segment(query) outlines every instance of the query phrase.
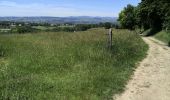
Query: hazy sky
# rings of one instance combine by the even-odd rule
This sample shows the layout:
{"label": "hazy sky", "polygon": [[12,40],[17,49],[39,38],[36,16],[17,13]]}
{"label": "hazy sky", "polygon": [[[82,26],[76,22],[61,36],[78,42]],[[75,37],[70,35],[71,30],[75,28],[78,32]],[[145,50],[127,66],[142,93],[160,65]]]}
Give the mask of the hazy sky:
{"label": "hazy sky", "polygon": [[117,17],[119,12],[128,4],[136,5],[142,0],[0,0],[0,16],[55,16],[59,17],[72,16],[102,16]]}

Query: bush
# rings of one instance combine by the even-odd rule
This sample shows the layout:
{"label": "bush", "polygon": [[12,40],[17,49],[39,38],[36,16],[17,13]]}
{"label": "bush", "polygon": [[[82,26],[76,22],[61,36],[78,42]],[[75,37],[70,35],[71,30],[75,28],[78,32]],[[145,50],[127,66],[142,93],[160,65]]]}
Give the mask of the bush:
{"label": "bush", "polygon": [[170,48],[170,42],[169,40],[168,45]]}
{"label": "bush", "polygon": [[163,24],[163,28],[167,31],[169,31],[170,29],[170,17],[166,17],[164,23]]}
{"label": "bush", "polygon": [[19,32],[20,34],[23,33],[29,33],[38,31],[38,30],[33,28],[30,26],[21,26],[16,28],[18,34]]}
{"label": "bush", "polygon": [[53,32],[57,32],[61,31],[61,28],[59,27],[57,27],[51,30]]}
{"label": "bush", "polygon": [[89,25],[83,24],[79,24],[75,26],[76,31],[85,31],[91,28],[91,26]]}
{"label": "bush", "polygon": [[64,27],[63,26],[62,31],[67,32],[74,32],[76,30],[72,27]]}
{"label": "bush", "polygon": [[112,24],[108,22],[106,22],[104,26],[106,30],[107,29],[110,29],[112,26]]}
{"label": "bush", "polygon": [[155,28],[151,28],[147,33],[146,36],[152,36],[161,31],[161,30]]}

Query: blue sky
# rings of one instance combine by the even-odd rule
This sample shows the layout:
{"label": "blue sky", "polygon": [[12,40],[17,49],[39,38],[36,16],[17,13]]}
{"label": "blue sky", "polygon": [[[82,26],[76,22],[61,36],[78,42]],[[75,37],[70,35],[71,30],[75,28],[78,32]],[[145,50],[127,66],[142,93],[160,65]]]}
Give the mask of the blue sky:
{"label": "blue sky", "polygon": [[0,16],[52,16],[57,17],[76,16],[98,16],[113,17],[117,17],[119,12],[128,4],[136,5],[142,0],[0,0]]}

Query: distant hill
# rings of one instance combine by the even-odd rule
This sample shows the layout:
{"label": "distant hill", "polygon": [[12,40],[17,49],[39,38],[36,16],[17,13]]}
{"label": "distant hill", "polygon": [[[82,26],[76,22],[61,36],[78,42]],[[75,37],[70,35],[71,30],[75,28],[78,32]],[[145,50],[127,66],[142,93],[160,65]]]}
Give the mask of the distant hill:
{"label": "distant hill", "polygon": [[0,17],[0,21],[8,21],[23,22],[31,22],[40,23],[44,22],[42,23],[58,24],[68,23],[79,24],[94,24],[102,22],[109,22],[113,23],[117,22],[117,18],[115,17],[95,17],[83,16],[79,16],[77,17]]}

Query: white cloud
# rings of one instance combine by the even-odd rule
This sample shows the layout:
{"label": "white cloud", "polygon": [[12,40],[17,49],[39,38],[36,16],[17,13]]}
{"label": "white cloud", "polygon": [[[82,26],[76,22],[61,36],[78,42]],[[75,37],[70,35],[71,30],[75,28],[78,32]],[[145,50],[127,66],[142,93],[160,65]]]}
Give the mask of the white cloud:
{"label": "white cloud", "polygon": [[25,4],[19,4],[15,2],[4,1],[0,1],[0,16],[55,16],[59,17],[64,16],[115,16],[112,13],[108,12],[103,12],[97,11],[91,10],[93,11],[85,10],[84,8],[84,10],[76,8],[75,8],[72,6],[65,6],[67,5],[59,6],[51,5],[47,4],[47,5],[39,3]]}

